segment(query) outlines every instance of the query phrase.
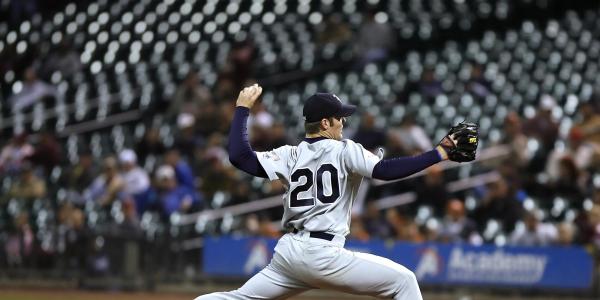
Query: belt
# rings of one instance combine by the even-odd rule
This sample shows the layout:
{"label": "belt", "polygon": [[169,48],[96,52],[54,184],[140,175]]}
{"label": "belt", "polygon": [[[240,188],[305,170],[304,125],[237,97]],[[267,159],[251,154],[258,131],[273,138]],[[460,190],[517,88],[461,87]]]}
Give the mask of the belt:
{"label": "belt", "polygon": [[[317,238],[329,241],[331,241],[333,240],[335,236],[331,234],[321,231],[313,231],[315,232],[310,232],[309,235],[312,238]],[[294,233],[298,233],[299,231],[299,230],[295,228],[291,231]]]}

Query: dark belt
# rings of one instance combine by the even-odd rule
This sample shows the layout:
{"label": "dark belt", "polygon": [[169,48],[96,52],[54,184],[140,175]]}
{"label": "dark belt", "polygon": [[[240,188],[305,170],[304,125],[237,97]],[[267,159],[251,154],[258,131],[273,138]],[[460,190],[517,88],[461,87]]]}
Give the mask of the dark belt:
{"label": "dark belt", "polygon": [[[329,241],[332,241],[335,236],[331,234],[321,231],[313,231],[315,232],[310,232],[310,234],[309,234],[311,238],[317,238]],[[294,233],[298,233],[299,231],[295,228],[291,231]]]}

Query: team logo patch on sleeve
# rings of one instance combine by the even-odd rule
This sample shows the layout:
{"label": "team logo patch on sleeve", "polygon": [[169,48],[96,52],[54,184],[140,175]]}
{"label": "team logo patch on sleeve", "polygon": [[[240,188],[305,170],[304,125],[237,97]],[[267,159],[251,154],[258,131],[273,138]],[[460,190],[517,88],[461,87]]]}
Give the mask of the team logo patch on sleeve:
{"label": "team logo patch on sleeve", "polygon": [[275,161],[279,161],[280,159],[280,157],[273,151],[269,151],[271,152],[265,152],[264,151],[263,156],[265,159],[269,159]]}

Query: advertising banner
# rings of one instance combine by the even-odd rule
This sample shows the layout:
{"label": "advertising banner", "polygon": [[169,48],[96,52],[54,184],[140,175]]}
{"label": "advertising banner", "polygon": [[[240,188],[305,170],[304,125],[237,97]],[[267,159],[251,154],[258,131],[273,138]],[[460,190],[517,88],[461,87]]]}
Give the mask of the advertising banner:
{"label": "advertising banner", "polygon": [[[345,248],[354,251],[369,253],[385,257],[403,265],[415,273],[421,284],[444,284],[499,287],[505,286],[529,288],[587,289],[592,286],[593,262],[591,256],[581,247],[514,247],[474,246],[431,243],[416,244],[410,243],[388,243],[380,241],[361,242],[347,241]],[[203,254],[204,272],[210,275],[248,277],[256,273],[269,263],[277,240],[262,238],[243,238],[219,237],[205,239],[205,245]]]}

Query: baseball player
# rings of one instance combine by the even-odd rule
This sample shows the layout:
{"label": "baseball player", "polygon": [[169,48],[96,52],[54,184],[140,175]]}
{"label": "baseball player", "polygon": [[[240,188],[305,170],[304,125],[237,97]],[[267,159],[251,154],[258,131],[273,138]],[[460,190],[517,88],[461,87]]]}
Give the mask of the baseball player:
{"label": "baseball player", "polygon": [[262,88],[255,84],[240,91],[236,104],[236,109],[229,137],[229,148],[230,160],[234,166],[252,175],[282,181],[287,190],[283,200],[284,210],[282,225],[289,231],[278,242],[270,264],[250,279],[239,289],[228,292],[220,292],[201,296],[195,299],[284,299],[311,289],[330,289],[355,294],[394,299],[417,300],[422,298],[415,275],[405,267],[386,258],[344,249],[345,237],[349,232],[351,209],[363,177],[391,180],[404,177],[424,169],[443,160],[470,161],[474,159],[477,146],[477,124],[462,123],[454,127],[436,148],[417,156],[381,160],[382,150],[376,155],[366,150],[359,144],[343,138],[342,131],[346,118],[355,112],[356,106],[343,104],[336,95],[329,93],[317,93],[306,100],[303,110],[305,120],[306,138],[296,146],[287,145],[267,152],[254,152],[249,144],[246,131],[246,124],[250,109],[262,92]]}

